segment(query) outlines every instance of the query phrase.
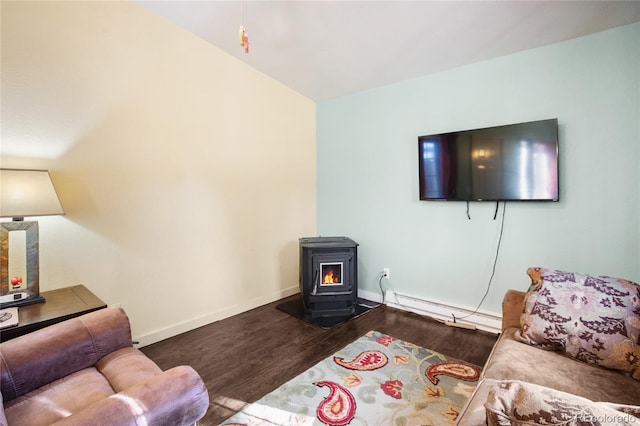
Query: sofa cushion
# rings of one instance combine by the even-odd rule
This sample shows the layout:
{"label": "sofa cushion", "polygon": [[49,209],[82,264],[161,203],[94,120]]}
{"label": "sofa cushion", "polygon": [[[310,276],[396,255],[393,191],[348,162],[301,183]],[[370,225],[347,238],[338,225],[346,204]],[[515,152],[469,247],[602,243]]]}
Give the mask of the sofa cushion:
{"label": "sofa cushion", "polygon": [[513,327],[505,330],[498,340],[484,368],[483,377],[499,380],[519,380],[528,382],[570,393],[595,401],[613,401],[624,404],[631,404],[638,405],[640,392],[640,382],[632,379],[620,371],[595,367],[586,363],[580,362],[562,352],[542,350],[535,346],[531,346],[515,340],[514,336],[518,328]]}
{"label": "sofa cushion", "polygon": [[640,348],[638,344],[640,336],[640,285],[627,280],[607,277],[593,277],[588,275],[542,268],[528,268],[527,273],[531,278],[532,284],[525,298],[524,312],[521,317],[521,329],[516,334],[516,338],[525,343],[546,349],[563,351],[573,358],[594,365],[624,371],[636,380],[640,380]]}
{"label": "sofa cushion", "polygon": [[197,372],[192,367],[183,365],[169,369],[160,374],[141,381],[126,390],[103,399],[58,421],[50,426],[77,426],[81,425],[112,426],[151,426],[155,425],[162,426],[193,425],[206,414],[209,406],[208,392]]}
{"label": "sofa cushion", "polygon": [[14,426],[24,425],[28,426],[49,425],[83,408],[108,397],[114,393],[108,381],[94,368],[88,368],[79,371],[43,386],[33,391],[5,403],[5,414],[9,425]]}
{"label": "sofa cushion", "polygon": [[633,415],[640,412],[640,407],[626,407],[596,402],[567,393],[521,381],[501,381],[493,386],[489,392],[485,406],[487,425],[492,426],[547,425],[585,426],[618,425],[634,425],[640,422],[640,418]]}
{"label": "sofa cushion", "polygon": [[0,426],[6,426],[8,425],[5,413],[4,408],[2,393],[0,391]]}

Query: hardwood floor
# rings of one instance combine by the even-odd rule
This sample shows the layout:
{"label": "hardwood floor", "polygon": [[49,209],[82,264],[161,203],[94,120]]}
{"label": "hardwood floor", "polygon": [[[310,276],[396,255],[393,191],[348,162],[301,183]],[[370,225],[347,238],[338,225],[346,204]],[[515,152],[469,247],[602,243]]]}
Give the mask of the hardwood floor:
{"label": "hardwood floor", "polygon": [[[449,327],[433,319],[383,305],[347,322],[324,330],[276,309],[278,301],[252,310],[145,347],[140,349],[164,370],[182,364],[191,365],[201,376],[210,394],[210,409],[200,424],[204,426],[217,425],[240,409],[247,403],[255,401],[371,330],[375,330],[480,366],[484,365],[497,338],[495,334]],[[296,295],[284,300],[300,297]]]}

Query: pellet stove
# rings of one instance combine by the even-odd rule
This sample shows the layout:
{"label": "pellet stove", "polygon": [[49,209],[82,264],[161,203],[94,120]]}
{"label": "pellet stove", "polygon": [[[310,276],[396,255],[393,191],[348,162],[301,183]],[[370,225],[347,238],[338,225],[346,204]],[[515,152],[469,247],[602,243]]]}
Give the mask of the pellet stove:
{"label": "pellet stove", "polygon": [[346,237],[312,237],[299,239],[300,262],[299,269],[299,284],[306,318],[312,318],[342,316],[349,316],[354,314],[357,301],[357,249],[358,243]]}

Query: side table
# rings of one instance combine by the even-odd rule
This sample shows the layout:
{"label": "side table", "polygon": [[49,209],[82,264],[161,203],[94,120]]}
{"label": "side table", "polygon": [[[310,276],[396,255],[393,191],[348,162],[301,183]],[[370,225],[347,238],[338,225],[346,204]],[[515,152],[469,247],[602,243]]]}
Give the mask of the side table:
{"label": "side table", "polygon": [[0,342],[6,341],[62,321],[69,319],[100,309],[106,308],[106,304],[83,285],[77,285],[69,287],[48,291],[39,294],[45,298],[46,302],[19,307],[19,325],[1,330],[0,331]]}

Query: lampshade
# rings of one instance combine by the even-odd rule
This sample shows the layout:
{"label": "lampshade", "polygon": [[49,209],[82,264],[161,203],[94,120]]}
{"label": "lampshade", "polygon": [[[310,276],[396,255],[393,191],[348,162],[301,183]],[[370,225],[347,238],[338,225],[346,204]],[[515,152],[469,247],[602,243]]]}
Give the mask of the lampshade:
{"label": "lampshade", "polygon": [[30,216],[63,215],[64,211],[61,205],[48,172],[44,170],[30,170],[0,169],[0,217],[24,218]]}

